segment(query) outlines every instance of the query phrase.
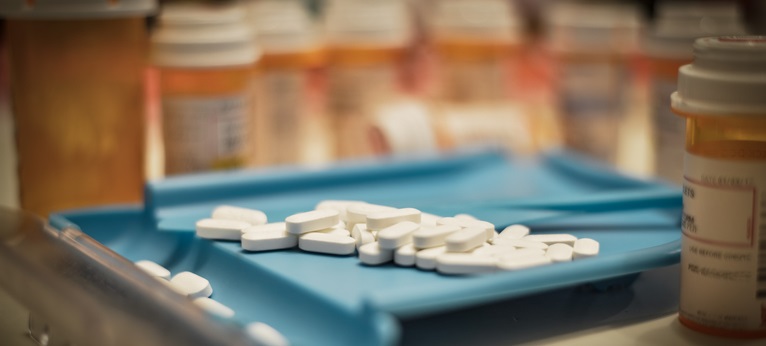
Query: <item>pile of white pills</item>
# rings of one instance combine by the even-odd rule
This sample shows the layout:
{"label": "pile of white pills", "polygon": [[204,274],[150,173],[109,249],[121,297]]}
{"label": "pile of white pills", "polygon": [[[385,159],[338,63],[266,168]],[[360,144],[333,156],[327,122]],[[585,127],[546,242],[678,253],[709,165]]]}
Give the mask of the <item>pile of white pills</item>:
{"label": "pile of white pills", "polygon": [[243,249],[250,251],[278,250],[297,247],[304,251],[336,255],[358,255],[359,260],[366,265],[379,265],[391,262],[404,267],[416,267],[423,270],[435,270],[444,274],[475,274],[493,272],[500,270],[511,271],[594,256],[599,253],[599,243],[593,239],[576,237],[569,234],[530,234],[530,229],[522,225],[511,225],[498,234],[494,225],[465,214],[443,217],[425,213],[413,208],[396,208],[357,201],[326,200],[319,203],[314,210],[291,215],[284,222],[268,223],[266,215],[262,211],[230,206],[220,206],[213,211],[212,218],[200,220],[196,225],[196,232],[199,237],[211,239],[236,240],[238,235]]}
{"label": "pile of white pills", "polygon": [[[223,304],[210,298],[213,292],[212,286],[208,280],[194,273],[186,271],[178,273],[171,278],[171,274],[169,270],[154,262],[146,260],[135,262],[136,266],[148,274],[164,283],[175,292],[187,297],[191,299],[193,303],[208,313],[217,316],[224,318],[230,318],[235,315],[235,311]],[[245,327],[245,332],[255,341],[257,345],[270,346],[289,346],[289,343],[286,338],[273,328],[265,323],[259,322],[252,322]]]}

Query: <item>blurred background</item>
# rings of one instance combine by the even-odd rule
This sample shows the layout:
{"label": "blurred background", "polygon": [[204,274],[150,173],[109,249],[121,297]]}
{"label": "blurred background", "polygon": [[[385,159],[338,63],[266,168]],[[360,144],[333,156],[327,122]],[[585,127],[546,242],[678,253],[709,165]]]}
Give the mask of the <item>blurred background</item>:
{"label": "blurred background", "polygon": [[678,67],[693,60],[691,45],[697,37],[750,33],[766,35],[766,0],[715,1],[567,0],[318,0],[165,1],[129,0],[118,2],[83,1],[85,7],[58,6],[54,0],[30,2],[2,0],[0,7],[0,205],[24,208],[44,216],[55,210],[104,204],[140,202],[143,181],[216,170],[293,165],[319,167],[341,160],[400,155],[419,155],[481,147],[499,148],[511,155],[529,156],[562,148],[574,150],[628,174],[679,182],[685,130],[681,119],[670,113],[669,94],[675,90]]}

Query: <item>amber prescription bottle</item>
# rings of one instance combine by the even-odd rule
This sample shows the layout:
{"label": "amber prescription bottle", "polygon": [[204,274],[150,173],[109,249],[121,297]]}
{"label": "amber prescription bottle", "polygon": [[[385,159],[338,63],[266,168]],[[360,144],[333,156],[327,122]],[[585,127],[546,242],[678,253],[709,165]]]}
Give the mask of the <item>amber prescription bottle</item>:
{"label": "amber prescription bottle", "polygon": [[9,46],[10,80],[15,130],[21,207],[43,216],[56,210],[100,204],[136,202],[140,200],[144,177],[144,124],[142,83],[148,45],[144,17],[155,10],[156,4],[153,0],[127,0],[114,7],[114,2],[103,0],[67,1],[42,0],[38,1],[1,0],[0,15],[7,18],[7,41]]}
{"label": "amber prescription bottle", "polygon": [[684,199],[682,231],[680,321],[686,326],[705,333],[729,337],[766,337],[766,192],[766,36],[730,36],[698,39],[694,44],[694,62],[679,68],[678,90],[671,96],[672,110],[686,119],[686,150],[684,164]]}

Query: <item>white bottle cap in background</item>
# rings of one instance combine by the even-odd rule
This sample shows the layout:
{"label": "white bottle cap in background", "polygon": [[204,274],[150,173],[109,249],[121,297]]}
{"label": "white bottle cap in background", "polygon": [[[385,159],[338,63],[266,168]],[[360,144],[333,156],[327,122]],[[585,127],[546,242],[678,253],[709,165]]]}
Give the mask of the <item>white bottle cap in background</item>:
{"label": "white bottle cap in background", "polygon": [[56,19],[99,18],[115,18],[146,15],[156,11],[157,5],[157,0],[122,0],[118,1],[104,0],[36,0],[32,1],[26,0],[0,0],[0,15],[9,18],[33,18],[38,19],[47,18]]}
{"label": "white bottle cap in background", "polygon": [[245,11],[239,7],[233,6],[209,6],[190,3],[184,4],[170,4],[163,7],[158,26],[152,37],[152,59],[154,64],[161,66],[186,67],[215,67],[245,65],[254,63],[258,58],[260,53],[255,45],[251,31],[245,22]]}
{"label": "white bottle cap in background", "polygon": [[377,47],[404,47],[410,44],[413,36],[412,21],[407,5],[401,0],[329,0],[325,9],[324,25],[327,44],[334,46]]}
{"label": "white bottle cap in background", "polygon": [[672,94],[671,101],[673,109],[686,113],[715,116],[750,115],[766,116],[766,36],[722,36],[697,39],[694,44],[694,63],[682,66],[679,71],[678,91]]}
{"label": "white bottle cap in background", "polygon": [[492,42],[515,43],[520,41],[524,27],[522,20],[508,0],[438,0],[435,7],[435,13],[432,18],[431,25],[433,35],[436,40],[466,40],[474,42],[488,41]]}
{"label": "white bottle cap in background", "polygon": [[308,11],[299,0],[259,0],[248,3],[249,23],[253,31],[259,46],[267,54],[273,54],[306,51],[316,49],[319,44],[318,29]]}

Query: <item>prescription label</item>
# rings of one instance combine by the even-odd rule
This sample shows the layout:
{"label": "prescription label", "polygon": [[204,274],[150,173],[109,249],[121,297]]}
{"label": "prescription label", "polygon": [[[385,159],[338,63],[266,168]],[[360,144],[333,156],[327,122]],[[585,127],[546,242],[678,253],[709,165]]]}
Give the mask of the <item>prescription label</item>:
{"label": "prescription label", "polygon": [[210,98],[170,97],[163,99],[162,104],[166,173],[171,174],[216,169],[243,167],[246,161],[249,130],[250,97],[246,94]]}
{"label": "prescription label", "polygon": [[723,329],[742,330],[766,330],[766,245],[766,163],[747,161],[729,161],[705,158],[686,153],[685,160],[683,195],[681,274],[681,292],[680,313],[683,318],[702,325]]}
{"label": "prescription label", "polygon": [[652,119],[655,138],[655,165],[657,174],[662,178],[681,184],[683,179],[683,163],[685,140],[685,124],[686,120],[672,112],[669,102],[670,96],[677,88],[676,80],[664,79],[659,77],[652,81],[652,97],[653,115]]}

